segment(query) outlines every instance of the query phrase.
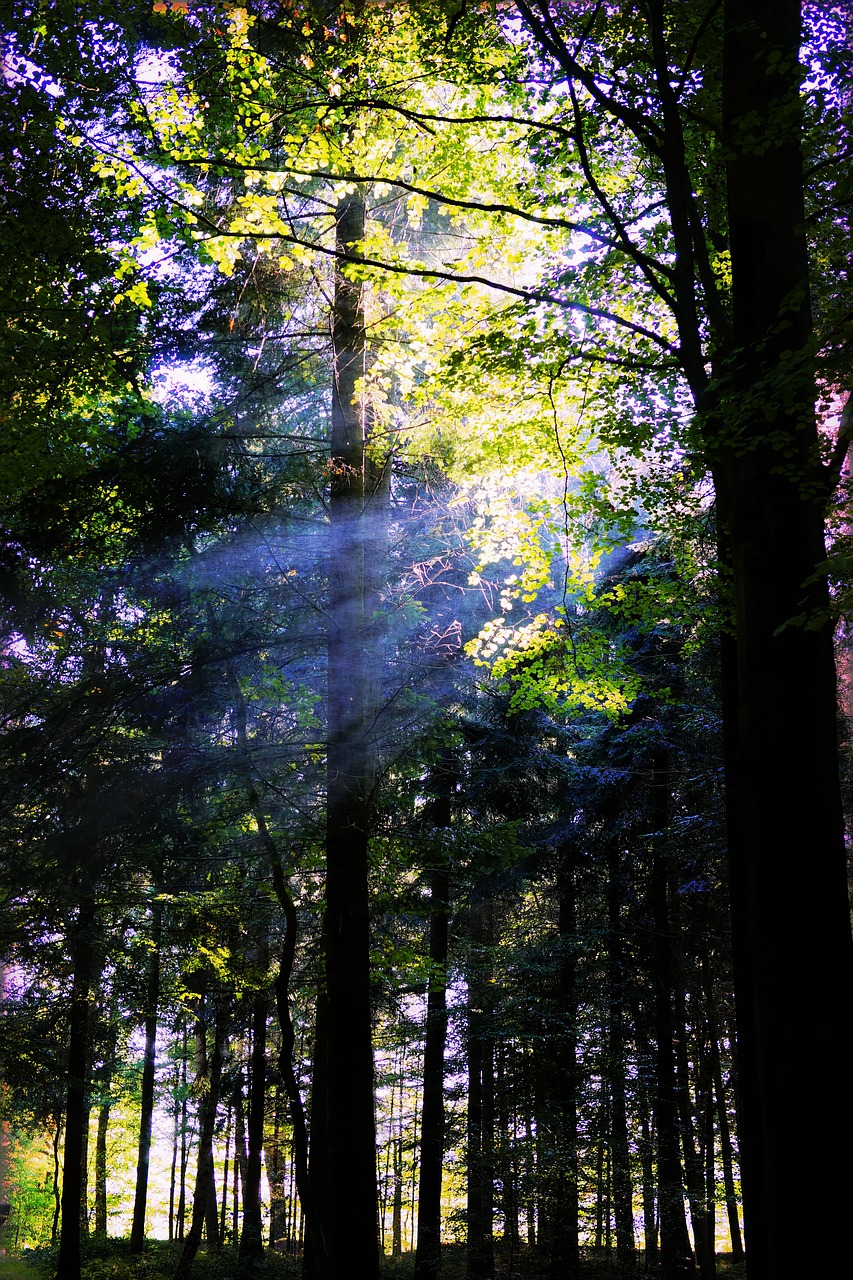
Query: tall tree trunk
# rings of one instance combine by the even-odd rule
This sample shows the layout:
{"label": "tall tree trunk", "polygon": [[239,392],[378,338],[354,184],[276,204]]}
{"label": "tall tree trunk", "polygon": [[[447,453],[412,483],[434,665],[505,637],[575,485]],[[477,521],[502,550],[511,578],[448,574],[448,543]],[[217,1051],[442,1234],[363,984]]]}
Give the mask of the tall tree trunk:
{"label": "tall tree trunk", "polygon": [[[415,1262],[415,1280],[429,1280],[439,1275],[441,1258],[441,1198],[445,1137],[444,1084],[444,1060],[447,1032],[447,1012],[446,995],[450,882],[447,850],[443,844],[437,847],[430,875],[430,922],[429,949],[430,971],[425,1032],[417,1239]],[[434,795],[430,809],[430,819],[436,831],[448,830],[451,824],[451,799],[455,789],[457,770],[450,752],[445,752],[433,772]]]}
{"label": "tall tree trunk", "polygon": [[[336,1277],[353,1269],[368,1280],[377,1278],[379,1264],[369,954],[368,855],[368,810],[371,764],[367,740],[369,689],[365,608],[365,419],[357,384],[365,372],[365,338],[361,285],[349,279],[339,261],[335,279],[333,330],[334,366],[329,513],[331,545],[329,590],[326,836],[326,903],[323,926],[324,987],[318,1003],[317,1040],[312,1108],[310,1196],[318,1206],[325,1257],[318,1256],[314,1237],[306,1257],[307,1277]],[[364,192],[358,189],[340,199],[336,212],[336,245],[339,253],[357,261],[365,223]]]}
{"label": "tall tree trunk", "polygon": [[273,1128],[272,1141],[267,1153],[267,1167],[270,1197],[269,1247],[274,1248],[280,1238],[286,1235],[286,1205],[285,1192],[286,1164],[284,1156],[284,1141],[282,1133],[282,1096],[281,1085],[276,1086],[273,1110]]}
{"label": "tall tree trunk", "polygon": [[[87,1087],[84,1103],[84,1110],[81,1127],[81,1154],[79,1210],[81,1243],[85,1243],[89,1236],[89,1137],[91,1122],[91,1094]],[[87,1057],[85,1077],[88,1081],[90,1074],[90,1061]],[[92,1030],[91,1026],[88,1035],[91,1040]]]}
{"label": "tall tree trunk", "polygon": [[[219,1214],[219,1240],[224,1244],[226,1240],[226,1220],[228,1201],[230,1158],[230,1151],[232,1136],[232,1109],[229,1105],[226,1114],[225,1139],[225,1153],[223,1165],[222,1187]],[[233,1174],[236,1178],[236,1166]]]}
{"label": "tall tree trunk", "polygon": [[213,1140],[219,1097],[228,1023],[226,999],[218,994],[211,999],[214,1009],[214,1027],[213,1046],[208,1066],[205,1061],[204,1039],[206,1035],[203,1006],[200,1006],[197,1035],[199,1043],[198,1059],[202,1068],[205,1085],[199,1109],[199,1123],[198,1160],[190,1229],[186,1236],[174,1280],[185,1280],[189,1275],[202,1238],[202,1232],[211,1207],[213,1219],[212,1244],[218,1243],[218,1228],[215,1194],[210,1194],[213,1190]]}
{"label": "tall tree trunk", "polygon": [[497,1131],[496,1142],[497,1177],[501,1187],[500,1205],[504,1240],[509,1249],[508,1267],[511,1272],[520,1241],[518,1222],[518,1192],[519,1184],[517,1150],[515,1139],[516,1120],[514,1090],[511,1075],[511,1061],[506,1042],[496,1046],[495,1070]]}
{"label": "tall tree trunk", "polygon": [[658,1246],[658,1235],[656,1206],[654,1160],[654,1144],[648,1098],[648,1084],[641,1079],[638,1102],[640,1129],[638,1141],[639,1145],[642,1175],[643,1224],[644,1250],[643,1264],[647,1270],[651,1270],[657,1266]]}
{"label": "tall tree trunk", "polygon": [[108,1233],[107,1176],[107,1140],[112,1101],[111,1094],[112,1077],[115,1071],[119,1013],[113,997],[107,1010],[102,1063],[96,1074],[96,1087],[98,1102],[95,1161],[94,1222],[94,1233],[97,1239],[105,1239]]}
{"label": "tall tree trunk", "polygon": [[706,986],[706,1006],[708,1023],[709,1049],[719,1134],[723,1181],[733,1261],[738,1263],[743,1261],[744,1253],[738,1213],[738,1204],[735,1188],[733,1151],[726,1094],[724,1086],[716,1014],[711,998],[710,979]]}
{"label": "tall tree trunk", "polygon": [[102,1240],[106,1238],[108,1230],[107,1191],[107,1140],[111,1102],[107,1098],[102,1100],[98,1108],[95,1160],[95,1220],[94,1231],[95,1237]]}
{"label": "tall tree trunk", "polygon": [[613,1196],[618,1270],[625,1275],[635,1268],[635,1247],[626,1091],[626,1078],[624,1012],[627,994],[621,913],[623,894],[618,845],[611,843],[608,850],[608,922],[609,1044],[608,1065],[610,1081],[610,1142]]}
{"label": "tall tree trunk", "polygon": [[[849,1038],[837,1011],[853,996],[853,966],[838,765],[834,660],[823,539],[827,477],[821,465],[814,411],[813,341],[802,171],[798,0],[728,0],[725,6],[723,83],[733,322],[725,414],[707,426],[721,521],[730,535],[736,630],[737,685],[726,711],[738,724],[727,764],[733,942],[742,1118],[741,1161],[747,1258],[751,1280],[789,1274],[830,1274],[837,1265],[834,1232],[791,1233],[789,1169],[837,1169],[836,1152],[853,1147],[853,1097],[849,1085]],[[821,1213],[826,1222],[844,1221],[853,1197],[853,1172],[848,1161],[821,1185]],[[798,1098],[804,1114],[791,1114]]]}
{"label": "tall tree trunk", "polygon": [[243,1224],[239,1252],[241,1259],[255,1259],[263,1256],[262,1208],[261,1203],[261,1182],[266,1080],[266,1034],[269,1003],[267,994],[264,990],[256,995],[253,1009],[251,1071],[247,1131],[248,1144],[247,1161],[243,1200]]}
{"label": "tall tree trunk", "polygon": [[677,1100],[677,1083],[674,1045],[675,1031],[672,1002],[675,983],[675,962],[676,942],[670,917],[667,855],[662,845],[669,816],[669,770],[667,757],[663,753],[654,763],[653,805],[654,841],[649,889],[654,927],[653,962],[654,1016],[656,1047],[656,1070],[654,1104],[654,1121],[658,1153],[658,1191],[661,1273],[664,1280],[678,1280],[695,1274],[685,1214],[683,1177],[680,1153],[680,1136]]}
{"label": "tall tree trunk", "polygon": [[403,1190],[403,1150],[402,1133],[398,1134],[392,1141],[393,1155],[392,1226],[392,1257],[399,1260],[402,1255],[402,1212]]}
{"label": "tall tree trunk", "polygon": [[[315,1268],[324,1266],[327,1253],[317,1194],[312,1198],[309,1186],[308,1157],[308,1127],[294,1060],[295,1038],[290,1006],[289,986],[295,957],[298,929],[296,906],[292,897],[279,850],[270,830],[252,775],[248,738],[246,702],[236,672],[228,669],[235,709],[238,740],[243,756],[244,782],[250,811],[255,821],[259,843],[269,862],[272,885],[285,920],[285,936],[274,986],[280,1037],[278,1065],[289,1106],[293,1130],[293,1172],[300,1201],[308,1223],[309,1243],[305,1261],[306,1275],[314,1274]],[[314,1154],[315,1168],[314,1174],[318,1187],[324,1184],[324,1176],[319,1173],[324,1157],[324,1147],[318,1144]],[[317,1068],[315,1063],[315,1093],[325,1101],[325,1085],[318,1085]],[[271,1211],[271,1241],[275,1232],[274,1207]],[[235,1150],[235,1192],[237,1159]],[[321,999],[318,1005],[318,1019],[320,1014]]]}
{"label": "tall tree trunk", "polygon": [[472,958],[468,986],[468,1022],[467,1045],[468,1077],[467,1178],[467,1280],[491,1280],[494,1275],[493,1199],[494,1161],[494,1093],[493,1044],[490,1023],[490,1003],[489,978],[491,963],[489,949],[492,943],[491,904],[485,901],[473,906],[471,928]]}
{"label": "tall tree trunk", "polygon": [[54,1126],[52,1141],[52,1188],[53,1210],[51,1229],[51,1244],[55,1246],[58,1235],[61,1210],[60,1173],[60,1151],[64,1117],[60,1111],[53,1116]]}
{"label": "tall tree trunk", "polygon": [[557,984],[559,1013],[555,1036],[553,1077],[548,1082],[555,1112],[556,1169],[549,1171],[548,1213],[551,1243],[551,1280],[575,1280],[580,1270],[580,1218],[578,1166],[578,1004],[576,855],[572,844],[563,848],[558,878],[559,909],[558,928],[561,951]]}
{"label": "tall tree trunk", "polygon": [[188,1126],[187,1087],[188,1043],[186,1018],[182,1026],[180,1125],[180,1166],[176,1237],[180,1240],[184,1240],[186,1211],[186,1176],[188,1160]]}
{"label": "tall tree trunk", "polygon": [[144,1024],[145,1041],[141,1090],[141,1102],[135,1194],[130,1240],[130,1253],[141,1253],[144,1243],[154,1097],[157,1023],[160,980],[160,946],[162,927],[162,904],[156,900],[151,905],[151,948],[149,953]]}
{"label": "tall tree trunk", "polygon": [[69,1038],[65,1118],[65,1138],[61,1202],[61,1225],[56,1280],[81,1280],[81,1228],[82,1156],[84,1148],[84,1127],[88,1116],[86,1102],[87,1089],[86,1068],[88,1059],[89,999],[94,957],[91,933],[94,921],[94,912],[91,900],[83,899],[75,926],[74,970],[69,1023]]}
{"label": "tall tree trunk", "polygon": [[713,1219],[709,1220],[702,1164],[697,1148],[695,1117],[690,1084],[687,1045],[686,1000],[683,984],[676,979],[674,995],[674,1017],[677,1102],[695,1252],[702,1280],[715,1280],[716,1274],[713,1225]]}

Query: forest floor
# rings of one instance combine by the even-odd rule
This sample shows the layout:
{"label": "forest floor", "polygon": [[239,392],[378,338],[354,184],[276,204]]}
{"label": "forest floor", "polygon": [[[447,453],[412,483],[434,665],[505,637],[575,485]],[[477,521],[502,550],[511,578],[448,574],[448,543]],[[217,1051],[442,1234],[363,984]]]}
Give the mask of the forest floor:
{"label": "forest floor", "polygon": [[[128,1241],[112,1240],[103,1245],[89,1247],[83,1266],[83,1280],[172,1280],[180,1251],[179,1244],[154,1241],[147,1242],[143,1255],[130,1255]],[[193,1280],[277,1280],[300,1280],[302,1259],[270,1252],[250,1272],[241,1265],[235,1250],[227,1248],[219,1251],[200,1251],[193,1267]],[[28,1251],[20,1257],[0,1256],[0,1280],[51,1280],[55,1270],[55,1251],[45,1249]],[[534,1249],[523,1248],[512,1255],[500,1245],[496,1250],[495,1280],[540,1280],[547,1272]],[[582,1273],[585,1280],[620,1280],[614,1259],[600,1251],[588,1250],[584,1259]],[[465,1246],[445,1246],[441,1280],[465,1280]],[[414,1254],[408,1253],[397,1259],[383,1257],[382,1280],[410,1280],[414,1269]],[[717,1258],[718,1280],[745,1280],[745,1268],[723,1255]],[[653,1276],[656,1272],[644,1270],[639,1254],[636,1277]]]}

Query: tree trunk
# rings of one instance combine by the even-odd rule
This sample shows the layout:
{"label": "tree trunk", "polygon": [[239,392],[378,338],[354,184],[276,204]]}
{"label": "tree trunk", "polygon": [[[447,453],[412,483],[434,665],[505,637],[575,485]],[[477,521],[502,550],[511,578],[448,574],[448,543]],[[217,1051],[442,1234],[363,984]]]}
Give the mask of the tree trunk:
{"label": "tree trunk", "polygon": [[400,1133],[393,1141],[393,1182],[392,1205],[392,1258],[400,1259],[402,1255],[402,1212],[403,1190],[403,1150],[402,1137]]}
{"label": "tree trunk", "polygon": [[270,1196],[269,1248],[274,1249],[281,1238],[286,1237],[286,1164],[284,1154],[284,1141],[282,1131],[282,1092],[280,1085],[276,1087],[273,1114],[273,1130],[272,1141],[267,1153],[267,1167]]}
{"label": "tree trunk", "polygon": [[245,1107],[242,1090],[242,1084],[239,1080],[234,1098],[234,1159],[232,1232],[235,1243],[239,1238],[241,1193],[245,1196],[248,1162]]}
{"label": "tree trunk", "polygon": [[654,1102],[654,1121],[658,1153],[658,1187],[660,1263],[663,1280],[678,1280],[695,1274],[685,1214],[683,1177],[681,1161],[674,1040],[675,1034],[672,1004],[675,981],[675,938],[670,918],[667,859],[662,843],[669,816],[669,772],[667,759],[662,755],[654,764],[653,820],[655,830],[649,890],[654,928],[653,961],[654,1017],[656,1045],[656,1072]]}
{"label": "tree trunk", "polygon": [[180,1162],[179,1191],[177,1215],[177,1239],[183,1241],[185,1233],[186,1203],[186,1176],[188,1160],[188,1127],[187,1088],[188,1042],[186,1019],[184,1019],[182,1029],[181,1080],[180,1127]]}
{"label": "tree trunk", "polygon": [[496,1134],[496,1151],[497,1179],[501,1188],[500,1209],[503,1222],[503,1237],[509,1252],[508,1266],[510,1271],[520,1243],[518,1223],[518,1165],[515,1132],[516,1121],[514,1089],[511,1074],[511,1060],[506,1042],[496,1046],[495,1072],[497,1129]]}
{"label": "tree trunk", "polygon": [[696,1142],[696,1126],[690,1085],[687,1046],[686,1003],[683,985],[676,980],[674,995],[675,1012],[674,1017],[677,1102],[695,1252],[702,1280],[715,1280],[716,1272],[713,1227],[713,1219],[709,1220],[702,1165]]}
{"label": "tree trunk", "polygon": [[84,1148],[84,1126],[87,1119],[86,1096],[87,1092],[86,1065],[88,1060],[89,996],[93,965],[93,949],[91,935],[93,912],[91,903],[83,902],[80,907],[75,929],[74,970],[69,1023],[69,1039],[65,1117],[65,1138],[61,1202],[61,1228],[56,1280],[81,1280],[81,1228],[82,1156]]}
{"label": "tree trunk", "polygon": [[576,862],[574,847],[566,846],[563,850],[558,878],[559,909],[558,924],[561,952],[557,984],[559,1003],[559,1018],[555,1029],[554,1072],[548,1083],[555,1113],[556,1170],[549,1171],[548,1213],[551,1241],[550,1280],[575,1280],[580,1270],[580,1228],[578,1176],[578,1036],[577,907]]}
{"label": "tree trunk", "polygon": [[[837,1152],[853,1146],[853,1099],[849,1086],[849,1038],[837,1011],[852,999],[853,967],[837,751],[835,673],[826,575],[816,569],[825,559],[823,536],[827,477],[821,466],[814,412],[813,341],[803,191],[799,82],[800,4],[795,0],[730,0],[725,6],[724,121],[731,262],[733,339],[727,372],[725,414],[706,426],[721,518],[731,540],[737,655],[736,687],[725,711],[738,725],[727,759],[730,874],[742,1120],[741,1162],[748,1269],[752,1280],[787,1274],[830,1274],[837,1266],[834,1232],[790,1232],[790,1169],[835,1170]],[[853,1172],[848,1161],[821,1185],[821,1213],[826,1222],[845,1221],[853,1195]]]}
{"label": "tree trunk", "polygon": [[107,1191],[107,1137],[111,1105],[108,1099],[101,1102],[98,1109],[95,1161],[95,1219],[94,1234],[97,1239],[106,1239],[108,1231]]}
{"label": "tree trunk", "polygon": [[55,1246],[58,1235],[61,1210],[60,1175],[60,1151],[63,1122],[63,1117],[61,1113],[54,1115],[54,1129],[52,1143],[52,1187],[53,1211],[51,1229],[51,1244]]}
{"label": "tree trunk", "polygon": [[[87,1087],[84,1103],[84,1109],[81,1127],[81,1143],[80,1194],[79,1207],[81,1244],[88,1240],[89,1234],[89,1137],[91,1122],[91,1096],[90,1091]],[[87,1056],[85,1078],[89,1081],[91,1063]],[[91,1039],[92,1031],[91,1025],[88,1032],[88,1038]]]}
{"label": "tree trunk", "polygon": [[239,1252],[241,1259],[255,1259],[263,1256],[261,1189],[262,1155],[264,1132],[264,1111],[266,1080],[266,1034],[269,1003],[266,991],[257,994],[254,1002],[252,1032],[251,1075],[247,1130],[248,1146],[246,1174],[243,1196],[243,1224]]}
{"label": "tree trunk", "polygon": [[493,1045],[489,1023],[490,992],[488,979],[492,960],[488,952],[492,942],[490,903],[482,902],[472,908],[471,940],[472,944],[471,971],[468,982],[468,1023],[467,1046],[468,1071],[467,1184],[467,1280],[491,1280],[494,1275],[493,1203],[494,1158],[494,1094]]}
{"label": "tree trunk", "polygon": [[[435,861],[430,874],[430,927],[429,944],[430,976],[428,989],[424,1055],[417,1240],[414,1280],[429,1280],[439,1275],[441,1258],[441,1195],[443,1175],[445,1114],[444,1109],[444,1060],[447,1032],[447,1014],[446,995],[450,881],[446,848],[442,845],[434,855]],[[435,790],[429,818],[437,831],[448,830],[451,824],[451,800],[456,784],[456,769],[450,753],[446,752],[434,772],[433,782]]]}
{"label": "tree trunk", "polygon": [[151,949],[149,953],[144,1024],[145,1040],[141,1094],[141,1105],[135,1195],[130,1241],[130,1253],[142,1253],[144,1242],[154,1098],[157,1023],[160,980],[160,946],[162,926],[162,904],[155,900],[151,908]]}
{"label": "tree trunk", "polygon": [[635,1264],[635,1247],[626,1091],[624,1008],[626,1000],[626,979],[621,915],[623,894],[618,846],[611,843],[608,850],[608,922],[609,1042],[608,1066],[610,1081],[610,1143],[617,1258],[617,1269],[623,1274],[631,1273]]}
{"label": "tree trunk", "polygon": [[[333,331],[334,367],[329,513],[331,545],[329,595],[326,850],[326,903],[323,926],[324,989],[318,1002],[317,1041],[312,1108],[310,1196],[319,1210],[325,1257],[318,1257],[315,1239],[306,1255],[306,1275],[313,1280],[355,1270],[367,1280],[376,1280],[379,1266],[369,951],[370,947],[368,891],[368,810],[371,764],[367,740],[368,673],[364,559],[365,423],[357,385],[365,370],[365,337],[360,284],[349,280],[339,264],[335,280]],[[336,209],[337,252],[356,258],[364,234],[365,202],[362,190],[343,196]]]}
{"label": "tree trunk", "polygon": [[198,1160],[190,1229],[186,1236],[174,1280],[187,1280],[200,1244],[204,1226],[212,1206],[213,1226],[212,1244],[217,1245],[218,1229],[215,1194],[211,1195],[213,1188],[213,1141],[228,1023],[225,998],[216,995],[212,1001],[214,1008],[214,1036],[209,1065],[206,1070],[204,1044],[205,1030],[203,1007],[199,1008],[198,1037],[199,1047],[198,1058],[206,1081],[199,1109],[199,1127]]}
{"label": "tree trunk", "polygon": [[724,1087],[718,1034],[713,1006],[708,1002],[709,1048],[719,1133],[721,1159],[723,1170],[723,1181],[733,1261],[739,1263],[745,1259],[740,1227],[734,1177],[734,1161],[726,1094]]}
{"label": "tree trunk", "polygon": [[[225,1139],[225,1153],[223,1165],[222,1186],[219,1214],[219,1239],[224,1246],[226,1239],[226,1230],[228,1199],[230,1160],[230,1151],[232,1136],[232,1109],[229,1105],[226,1114]],[[236,1160],[234,1174],[236,1178]]]}

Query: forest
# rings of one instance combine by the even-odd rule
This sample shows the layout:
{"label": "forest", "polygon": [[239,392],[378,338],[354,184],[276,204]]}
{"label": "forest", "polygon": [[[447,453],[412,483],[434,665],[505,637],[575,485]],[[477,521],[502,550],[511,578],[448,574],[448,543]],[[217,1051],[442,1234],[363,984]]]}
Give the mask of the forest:
{"label": "forest", "polygon": [[790,1278],[836,1275],[853,1193],[849,1015],[853,986],[848,848],[853,828],[851,263],[853,7],[844,0],[9,0],[2,6],[0,362],[0,715],[0,1280],[273,1280],[523,1280]]}

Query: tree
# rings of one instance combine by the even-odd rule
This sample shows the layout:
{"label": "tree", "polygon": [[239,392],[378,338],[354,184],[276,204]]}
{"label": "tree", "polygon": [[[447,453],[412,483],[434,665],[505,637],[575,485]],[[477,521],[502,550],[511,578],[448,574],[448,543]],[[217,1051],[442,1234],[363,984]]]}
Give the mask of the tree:
{"label": "tree", "polygon": [[[783,1224],[786,1162],[794,1155],[800,1167],[826,1167],[838,1126],[850,1134],[850,1103],[843,1083],[845,1054],[833,1009],[853,977],[838,780],[832,635],[823,539],[826,508],[846,441],[825,464],[815,423],[815,351],[819,343],[834,351],[833,332],[814,334],[809,297],[810,267],[803,171],[804,124],[800,98],[801,7],[798,3],[710,4],[700,13],[656,0],[637,9],[589,4],[562,8],[521,0],[514,6],[541,61],[568,85],[570,125],[551,143],[535,134],[542,191],[548,181],[544,164],[572,156],[595,214],[582,227],[601,248],[577,269],[554,268],[567,308],[588,310],[587,287],[609,269],[612,297],[632,275],[649,289],[644,320],[612,306],[604,326],[633,340],[620,359],[629,373],[658,352],[679,367],[695,404],[694,456],[713,473],[722,568],[730,573],[734,641],[722,641],[732,906],[744,1132],[746,1227],[751,1269],[759,1277],[791,1265]],[[640,235],[628,185],[610,186],[604,173],[614,154],[645,167],[667,216]],[[818,1124],[798,1127],[793,1150],[786,1101],[804,1082],[826,1110]],[[814,849],[809,875],[777,871],[781,850]],[[806,1047],[817,1045],[833,1065],[831,1088]],[[843,1179],[832,1184],[833,1218],[850,1192]],[[779,697],[794,670],[800,674],[791,698]],[[834,219],[838,205],[830,189],[824,215]],[[676,322],[677,338],[668,336],[664,311]],[[642,197],[651,213],[655,199],[646,187]],[[560,122],[562,97],[550,116]],[[671,257],[660,256],[662,234]]]}

